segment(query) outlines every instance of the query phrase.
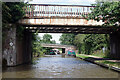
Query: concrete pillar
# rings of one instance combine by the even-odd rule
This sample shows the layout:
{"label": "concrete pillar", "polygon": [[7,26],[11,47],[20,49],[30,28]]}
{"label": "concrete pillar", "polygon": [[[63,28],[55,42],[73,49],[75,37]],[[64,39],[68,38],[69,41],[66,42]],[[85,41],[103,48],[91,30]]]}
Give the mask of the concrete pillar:
{"label": "concrete pillar", "polygon": [[111,34],[110,35],[110,56],[111,58],[120,59],[120,33],[116,32]]}
{"label": "concrete pillar", "polygon": [[26,30],[24,33],[24,44],[23,42],[24,47],[23,58],[22,56],[23,60],[23,63],[31,63],[32,59],[32,33],[30,33],[30,32]]}
{"label": "concrete pillar", "polygon": [[17,65],[26,63],[30,63],[32,60],[32,32],[31,34],[28,30],[24,30],[23,34],[22,32],[23,36],[22,39],[18,39],[21,37],[18,36],[16,40],[16,44],[17,56],[16,55],[17,59],[16,57],[17,61]]}
{"label": "concrete pillar", "polygon": [[17,65],[24,63],[23,62],[24,49],[24,40],[22,36],[22,38],[18,37],[16,37],[16,55],[17,59],[16,57],[17,61]]}
{"label": "concrete pillar", "polygon": [[[15,66],[16,64],[16,28],[10,27],[12,28],[4,30],[5,36],[3,38],[3,45],[2,48],[3,46],[2,54],[2,58],[3,62],[5,62],[7,66]],[[5,64],[4,63],[4,65],[5,65]]]}
{"label": "concrete pillar", "polygon": [[3,46],[2,53],[3,58],[2,56],[3,63],[5,63],[4,65],[6,64],[8,66],[14,66],[25,63],[30,63],[32,60],[32,33],[29,33],[31,32],[25,30],[23,33],[20,34],[23,34],[23,37],[21,37],[17,36],[16,29],[15,27],[12,27],[9,29],[4,30],[5,36],[3,40],[3,44],[2,48]]}

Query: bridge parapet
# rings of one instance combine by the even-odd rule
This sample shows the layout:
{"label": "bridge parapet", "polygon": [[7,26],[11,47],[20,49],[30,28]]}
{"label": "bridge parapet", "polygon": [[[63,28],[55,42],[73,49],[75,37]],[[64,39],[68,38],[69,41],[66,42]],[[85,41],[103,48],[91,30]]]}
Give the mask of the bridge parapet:
{"label": "bridge parapet", "polygon": [[63,48],[72,47],[76,47],[72,45],[67,45],[55,44],[43,44],[45,43],[41,44],[42,47],[46,47],[59,48]]}
{"label": "bridge parapet", "polygon": [[[97,34],[109,34],[113,32],[113,29],[110,27],[103,27],[101,26],[105,23],[101,20],[98,22],[99,21],[91,20],[88,21],[84,18],[87,18],[87,16],[91,11],[90,8],[94,8],[96,6],[91,6],[75,5],[55,5],[39,4],[31,4],[27,6],[26,7],[25,9],[26,13],[26,17],[18,21],[18,25],[19,24],[25,27],[31,32],[33,32],[33,33],[37,31],[40,33],[73,33],[90,34],[92,33]],[[86,17],[81,16],[83,15],[86,16]]]}
{"label": "bridge parapet", "polygon": [[90,8],[94,8],[94,6],[90,6],[76,5],[58,5],[44,4],[28,4],[30,5],[26,6],[25,10],[26,14],[26,18],[52,18],[50,17],[55,18],[53,17],[57,18],[56,17],[62,18],[60,17],[64,18],[63,17],[67,18],[65,17],[70,18],[83,18],[82,15],[86,16],[87,18],[88,13],[92,12],[91,11]]}

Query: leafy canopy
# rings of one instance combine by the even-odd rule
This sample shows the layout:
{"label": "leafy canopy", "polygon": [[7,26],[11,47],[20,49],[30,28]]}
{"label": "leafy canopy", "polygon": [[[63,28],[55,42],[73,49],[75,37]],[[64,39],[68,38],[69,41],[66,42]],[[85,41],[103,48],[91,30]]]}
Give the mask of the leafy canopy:
{"label": "leafy canopy", "polygon": [[74,34],[63,34],[61,35],[59,40],[61,44],[68,45],[73,45],[75,43],[73,43],[75,36]]}
{"label": "leafy canopy", "polygon": [[6,27],[4,26],[11,23],[15,23],[19,21],[18,20],[22,19],[24,17],[25,13],[24,8],[27,4],[23,2],[2,2],[2,19],[3,27]]}
{"label": "leafy canopy", "polygon": [[48,34],[44,34],[43,36],[42,43],[55,44],[57,42],[54,40],[50,40],[52,39],[52,35]]}
{"label": "leafy canopy", "polygon": [[120,1],[118,2],[97,2],[97,3],[92,5],[92,6],[96,6],[90,10],[92,10],[93,11],[89,14],[88,15],[88,20],[93,19],[99,21],[101,20],[105,23],[102,25],[111,26],[120,26]]}

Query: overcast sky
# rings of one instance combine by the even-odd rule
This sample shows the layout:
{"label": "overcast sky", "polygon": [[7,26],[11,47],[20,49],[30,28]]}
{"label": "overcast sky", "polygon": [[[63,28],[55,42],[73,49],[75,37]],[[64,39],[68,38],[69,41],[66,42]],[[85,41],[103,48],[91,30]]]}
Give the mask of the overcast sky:
{"label": "overcast sky", "polygon": [[34,0],[28,3],[34,4],[32,3],[37,4],[60,4],[73,5],[89,5],[95,3],[95,0]]}
{"label": "overcast sky", "polygon": [[[54,39],[51,39],[56,41],[56,43],[60,43],[59,39],[62,34],[63,33],[47,33],[53,36],[51,37]],[[38,35],[42,38],[44,34],[47,34],[45,33],[39,33]]]}
{"label": "overcast sky", "polygon": [[[66,5],[88,5],[96,3],[95,2],[95,0],[35,0],[28,2],[31,4],[53,4]],[[59,34],[61,33],[48,33],[52,35],[53,39],[54,40],[58,43],[60,43],[59,39],[62,34],[63,33]],[[39,36],[42,37],[44,37],[42,36],[46,33],[39,33]]]}

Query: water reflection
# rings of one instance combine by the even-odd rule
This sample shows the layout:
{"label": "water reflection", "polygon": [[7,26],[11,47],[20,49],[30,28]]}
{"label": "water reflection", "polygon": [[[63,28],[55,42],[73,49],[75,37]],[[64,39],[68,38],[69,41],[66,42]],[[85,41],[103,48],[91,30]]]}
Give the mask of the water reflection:
{"label": "water reflection", "polygon": [[91,63],[84,61],[83,61],[79,59],[70,57],[64,58],[61,57],[61,55],[58,55],[54,56],[47,56],[40,58],[34,62],[37,64],[34,64],[30,65],[32,64],[23,65],[15,67],[10,67],[5,70],[3,70],[3,78],[116,78],[118,77],[118,73],[110,70],[105,69]]}

